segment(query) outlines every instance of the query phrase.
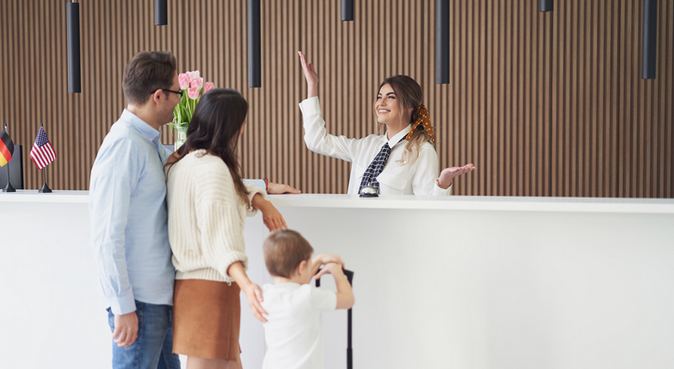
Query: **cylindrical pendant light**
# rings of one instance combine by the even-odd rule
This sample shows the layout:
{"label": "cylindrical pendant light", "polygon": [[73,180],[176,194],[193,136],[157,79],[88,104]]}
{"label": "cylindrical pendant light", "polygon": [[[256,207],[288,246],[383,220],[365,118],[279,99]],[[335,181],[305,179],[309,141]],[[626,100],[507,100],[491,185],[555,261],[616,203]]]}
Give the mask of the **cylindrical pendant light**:
{"label": "cylindrical pendant light", "polygon": [[155,0],[155,25],[159,26],[163,26],[168,24],[168,19],[167,0]]}
{"label": "cylindrical pendant light", "polygon": [[448,84],[450,72],[449,63],[450,54],[449,49],[449,0],[436,0],[436,79],[436,83],[443,84]]}
{"label": "cylindrical pendant light", "polygon": [[79,3],[66,3],[67,27],[67,58],[68,80],[68,93],[81,93],[81,75],[80,52],[80,48]]}
{"label": "cylindrical pendant light", "polygon": [[341,20],[344,21],[353,21],[354,19],[354,0],[341,0]]}
{"label": "cylindrical pendant light", "polygon": [[260,31],[260,0],[248,0],[248,78],[249,86],[254,88],[261,87],[261,52],[260,48],[261,44]]}
{"label": "cylindrical pendant light", "polygon": [[657,22],[657,0],[643,0],[643,11],[642,34],[642,79],[656,79],[656,56]]}
{"label": "cylindrical pendant light", "polygon": [[538,3],[538,8],[539,12],[549,12],[553,11],[553,0],[539,0]]}

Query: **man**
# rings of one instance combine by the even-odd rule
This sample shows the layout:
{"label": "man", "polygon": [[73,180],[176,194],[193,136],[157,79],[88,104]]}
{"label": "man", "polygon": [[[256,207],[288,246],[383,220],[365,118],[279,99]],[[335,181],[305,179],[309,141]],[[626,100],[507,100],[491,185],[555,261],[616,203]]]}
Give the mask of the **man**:
{"label": "man", "polygon": [[127,105],[117,122],[112,125],[99,150],[92,169],[90,185],[90,212],[93,242],[95,249],[100,281],[108,307],[108,318],[113,340],[113,368],[180,369],[178,356],[172,353],[172,301],[175,270],[172,265],[167,228],[166,185],[163,164],[168,155],[161,144],[159,128],[173,119],[173,110],[180,98],[175,58],[170,53],[152,52],[140,52],[130,61],[124,72],[123,89]]}

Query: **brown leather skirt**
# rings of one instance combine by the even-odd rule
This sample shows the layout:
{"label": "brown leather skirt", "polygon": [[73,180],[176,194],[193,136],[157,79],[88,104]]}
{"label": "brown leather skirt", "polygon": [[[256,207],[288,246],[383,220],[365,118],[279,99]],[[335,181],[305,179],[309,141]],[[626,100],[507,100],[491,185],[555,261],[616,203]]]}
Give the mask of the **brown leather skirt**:
{"label": "brown leather skirt", "polygon": [[239,360],[240,350],[239,343],[240,321],[240,290],[236,282],[229,285],[224,282],[190,279],[186,280],[175,280],[174,296],[173,353],[207,359]]}

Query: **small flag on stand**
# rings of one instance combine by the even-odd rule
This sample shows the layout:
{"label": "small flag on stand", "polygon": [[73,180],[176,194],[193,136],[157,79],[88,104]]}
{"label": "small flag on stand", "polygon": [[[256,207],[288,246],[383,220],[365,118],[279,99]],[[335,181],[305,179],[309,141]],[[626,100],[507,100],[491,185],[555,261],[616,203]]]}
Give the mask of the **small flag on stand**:
{"label": "small flag on stand", "polygon": [[[30,154],[31,159],[38,169],[42,170],[55,160],[56,155],[50,142],[49,142],[47,134],[42,125],[39,130],[34,143],[31,149]],[[39,192],[47,193],[52,192],[47,184],[46,175],[43,170],[43,185]]]}
{"label": "small flag on stand", "polygon": [[8,133],[7,129],[7,125],[5,124],[3,129],[0,133],[0,167],[6,166],[7,174],[7,185],[3,188],[3,192],[16,192],[16,189],[12,186],[11,182],[10,169],[8,163],[12,160],[14,149],[14,145]]}
{"label": "small flag on stand", "polygon": [[48,139],[47,134],[43,127],[40,127],[33,146],[32,147],[30,152],[30,156],[34,164],[41,170],[55,160],[56,156],[52,146]]}
{"label": "small flag on stand", "polygon": [[12,156],[14,149],[14,145],[5,128],[0,133],[0,167],[4,167],[6,165],[12,160]]}

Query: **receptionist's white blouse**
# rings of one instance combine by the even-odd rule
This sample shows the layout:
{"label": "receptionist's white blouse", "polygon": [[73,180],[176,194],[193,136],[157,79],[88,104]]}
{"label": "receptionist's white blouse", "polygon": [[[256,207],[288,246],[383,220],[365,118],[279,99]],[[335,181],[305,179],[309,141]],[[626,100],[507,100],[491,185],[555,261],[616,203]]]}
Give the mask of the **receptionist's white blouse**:
{"label": "receptionist's white blouse", "polygon": [[303,117],[304,133],[304,141],[310,151],[351,162],[351,170],[348,188],[348,194],[357,195],[363,175],[371,162],[387,141],[393,147],[388,160],[383,170],[377,179],[380,185],[380,195],[404,195],[408,194],[436,196],[451,195],[451,186],[447,189],[440,188],[436,183],[439,173],[439,162],[437,153],[431,144],[426,142],[421,145],[418,158],[410,163],[403,163],[402,159],[406,144],[405,140],[393,146],[398,142],[408,133],[411,127],[409,126],[388,140],[386,135],[370,135],[364,138],[357,139],[328,134],[325,126],[325,122],[322,116],[318,97],[310,97],[299,104]]}

